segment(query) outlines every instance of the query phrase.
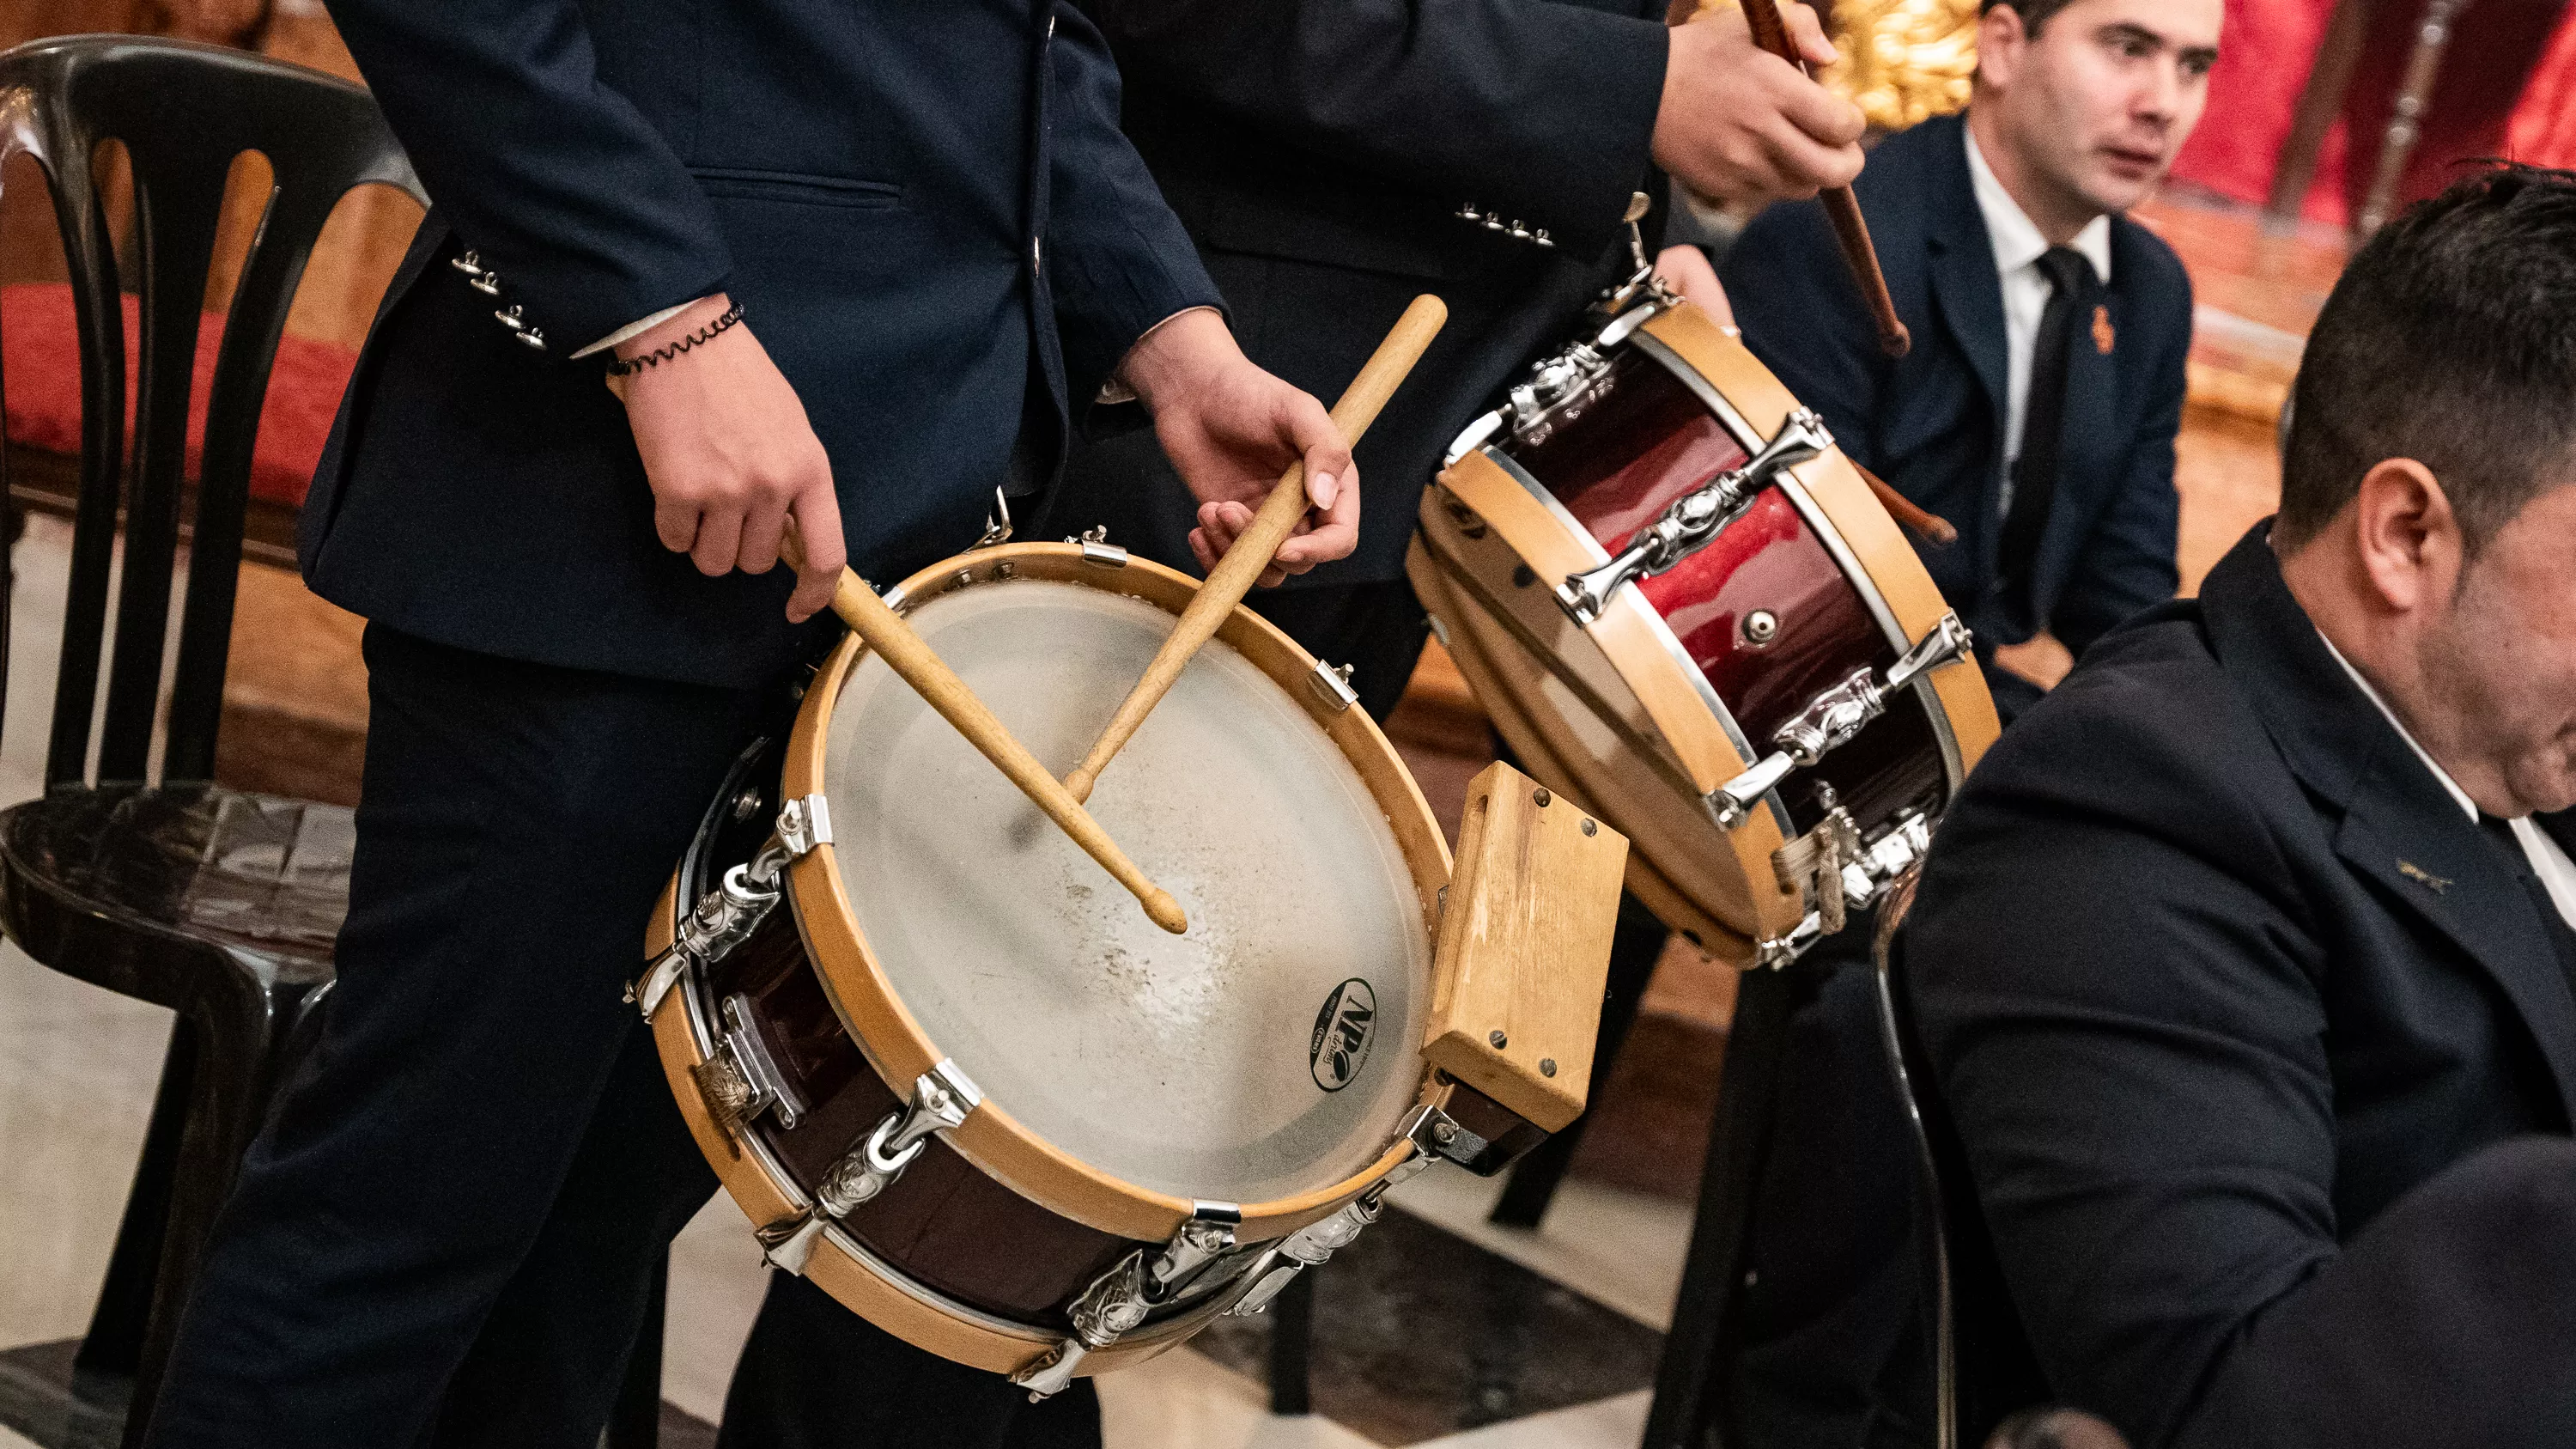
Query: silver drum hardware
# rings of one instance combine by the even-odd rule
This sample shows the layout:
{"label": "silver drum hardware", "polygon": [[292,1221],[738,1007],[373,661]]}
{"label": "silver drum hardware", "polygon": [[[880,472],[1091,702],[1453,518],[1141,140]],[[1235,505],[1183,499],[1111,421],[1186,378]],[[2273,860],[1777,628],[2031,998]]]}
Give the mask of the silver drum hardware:
{"label": "silver drum hardware", "polygon": [[817,1186],[814,1204],[805,1214],[761,1227],[756,1234],[771,1265],[801,1275],[829,1221],[842,1218],[892,1185],[921,1153],[932,1134],[958,1129],[982,1101],[980,1089],[952,1059],[944,1059],[916,1079],[912,1102],[882,1118],[863,1142],[836,1162]]}
{"label": "silver drum hardware", "polygon": [[1143,1325],[1153,1310],[1177,1302],[1208,1266],[1234,1247],[1242,1212],[1237,1204],[1203,1201],[1193,1203],[1193,1212],[1159,1253],[1149,1260],[1144,1249],[1131,1252],[1089,1285],[1067,1310],[1074,1331],[1050,1353],[1013,1376],[1013,1381],[1027,1390],[1033,1403],[1067,1387],[1085,1358]]}
{"label": "silver drum hardware", "polygon": [[1705,546],[1734,521],[1782,469],[1811,458],[1833,446],[1833,440],[1818,413],[1803,408],[1790,414],[1777,435],[1741,467],[1722,473],[1701,488],[1674,501],[1658,521],[1636,532],[1618,555],[1594,569],[1567,577],[1555,592],[1559,604],[1578,625],[1588,625],[1598,618],[1619,586],[1665,572]]}
{"label": "silver drum hardware", "polygon": [[[1842,863],[1839,875],[1841,896],[1850,905],[1867,907],[1919,867],[1929,844],[1931,821],[1920,813],[1907,816],[1859,854],[1858,858]],[[1759,942],[1754,966],[1774,970],[1789,965],[1818,940],[1832,933],[1821,910],[1811,910],[1789,934]]]}
{"label": "silver drum hardware", "polygon": [[1972,647],[1972,635],[1953,613],[1945,613],[1937,625],[1880,678],[1872,668],[1862,667],[1840,683],[1819,693],[1772,736],[1778,749],[1707,795],[1720,826],[1733,830],[1753,807],[1793,770],[1815,765],[1823,756],[1854,738],[1864,726],[1885,712],[1887,701],[1928,671],[1965,655]]}

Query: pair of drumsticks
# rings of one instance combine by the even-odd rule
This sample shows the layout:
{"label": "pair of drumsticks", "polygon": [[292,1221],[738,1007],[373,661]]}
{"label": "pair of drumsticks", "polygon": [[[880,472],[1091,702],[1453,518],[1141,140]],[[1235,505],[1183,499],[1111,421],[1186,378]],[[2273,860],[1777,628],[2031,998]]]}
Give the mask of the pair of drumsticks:
{"label": "pair of drumsticks", "polygon": [[[1187,917],[1175,899],[1143,874],[1083,807],[1098,777],[1266,569],[1307,508],[1303,462],[1284,472],[1247,528],[1214,568],[1084,760],[1060,783],[1020,744],[953,670],[855,572],[845,568],[836,587],[833,609],[891,668],[1142,904],[1150,919],[1175,935],[1187,930]],[[1355,445],[1446,321],[1446,307],[1436,296],[1417,296],[1330,412],[1345,440]],[[801,566],[801,549],[788,562]]]}

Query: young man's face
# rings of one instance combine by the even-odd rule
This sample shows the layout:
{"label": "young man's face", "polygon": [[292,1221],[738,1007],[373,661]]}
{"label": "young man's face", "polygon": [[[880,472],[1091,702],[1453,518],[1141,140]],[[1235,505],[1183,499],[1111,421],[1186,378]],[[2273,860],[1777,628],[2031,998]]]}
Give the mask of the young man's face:
{"label": "young man's face", "polygon": [[2223,0],[2078,0],[2047,18],[2036,35],[2029,34],[2008,4],[1986,12],[1980,32],[1978,109],[1993,108],[1997,132],[2015,152],[2015,172],[2052,191],[2060,205],[2093,213],[2120,213],[2139,203],[2163,177],[2202,113],[2223,19]]}
{"label": "young man's face", "polygon": [[2488,804],[2497,813],[2552,812],[2576,807],[2576,483],[2566,483],[2534,497],[2461,571],[2457,586],[2422,636],[2419,655],[2426,733],[2448,736],[2448,750],[2427,739],[2437,758],[2459,758],[2501,785],[2502,800]]}

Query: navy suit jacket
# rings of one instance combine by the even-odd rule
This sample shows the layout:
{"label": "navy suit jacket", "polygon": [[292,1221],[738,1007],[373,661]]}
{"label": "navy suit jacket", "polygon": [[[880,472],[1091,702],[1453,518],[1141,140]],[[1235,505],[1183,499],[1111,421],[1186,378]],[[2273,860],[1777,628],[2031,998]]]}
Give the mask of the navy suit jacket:
{"label": "navy suit jacket", "polygon": [[[2175,594],[2178,501],[2172,480],[2193,314],[2189,276],[2163,241],[2125,217],[2112,217],[2112,277],[2100,297],[2110,348],[2082,317],[2070,355],[2061,473],[2027,597],[2007,597],[1998,577],[2008,350],[2000,284],[1965,152],[1963,116],[1932,119],[1888,139],[1873,152],[1855,187],[1898,311],[1913,334],[1911,354],[1893,363],[1883,356],[1821,210],[1814,202],[1773,206],[1750,223],[1720,269],[1746,343],[1805,405],[1820,411],[1844,451],[1960,533],[1948,548],[1917,547],[1936,584],[1976,635],[1982,654],[2047,629],[2077,654],[2126,616]],[[2029,687],[1989,669],[2002,705],[2015,710],[2035,696]]]}
{"label": "navy suit jacket", "polygon": [[[2576,1434],[2576,1175],[2563,1142],[2527,1173],[2497,1172],[2494,1148],[2528,1133],[2564,1137],[2576,1112],[2576,944],[2331,656],[2283,581],[2262,526],[2213,569],[2196,600],[2170,602],[2109,636],[1985,758],[1941,826],[1901,941],[1901,966],[1954,1150],[1951,1193],[1967,1210],[1953,1253],[1973,1327],[1969,1400],[1981,1425],[2027,1398],[2049,1396],[2104,1414],[2141,1449],[2571,1444]],[[2576,843],[2576,813],[2540,821],[2562,843]]]}
{"label": "navy suit jacket", "polygon": [[[330,11],[435,202],[381,309],[304,510],[301,563],[315,591],[365,616],[439,642],[515,658],[717,686],[773,679],[827,636],[829,624],[786,625],[787,571],[707,579],[656,539],[647,484],[621,407],[603,387],[603,359],[567,355],[657,311],[724,288],[796,390],[832,464],[853,565],[883,583],[973,543],[1027,415],[1043,461],[1058,455],[1071,400],[1089,399],[1138,335],[1173,312],[1219,299],[1117,122],[1117,76],[1102,39],[1078,9],[1047,0],[334,0]],[[546,347],[522,346],[448,260],[473,250]]]}
{"label": "navy suit jacket", "polygon": [[[1253,361],[1328,401],[1339,394],[1416,292],[1436,292],[1450,307],[1449,323],[1357,449],[1364,501],[1357,553],[1288,583],[1285,588],[1398,580],[1420,497],[1455,433],[1534,357],[1559,347],[1584,325],[1585,304],[1632,269],[1621,220],[1632,193],[1645,190],[1656,207],[1643,223],[1650,243],[1662,233],[1667,186],[1648,156],[1668,48],[1659,0],[1083,0],[1108,36],[1127,84],[1123,122],[1229,301],[1240,340]],[[1186,567],[1194,504],[1147,434],[1129,434],[1078,450],[1050,516],[1055,534],[1105,523],[1113,540]],[[1467,205],[1551,234],[1546,249],[1458,216]]]}

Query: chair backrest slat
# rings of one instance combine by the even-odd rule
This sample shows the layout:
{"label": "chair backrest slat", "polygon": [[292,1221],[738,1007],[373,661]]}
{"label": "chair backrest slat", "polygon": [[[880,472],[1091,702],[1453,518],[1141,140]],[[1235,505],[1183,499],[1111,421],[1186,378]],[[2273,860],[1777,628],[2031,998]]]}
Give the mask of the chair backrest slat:
{"label": "chair backrest slat", "polygon": [[[273,187],[224,324],[211,383],[162,775],[173,782],[211,776],[248,488],[260,413],[288,309],[317,237],[340,197],[357,184],[385,183],[427,200],[366,92],[318,72],[215,46],[123,36],[80,36],[34,43],[0,54],[0,160],[21,151],[37,159],[52,185],[79,313],[84,408],[82,477],[45,781],[49,788],[86,779],[114,543],[120,527],[126,544],[97,760],[100,780],[141,780],[147,773],[167,644],[172,577],[183,523],[186,434],[205,289],[231,164],[243,151],[259,151],[271,164]],[[122,478],[125,343],[116,265],[90,166],[98,145],[111,137],[125,145],[136,190],[142,324],[133,470]]]}

